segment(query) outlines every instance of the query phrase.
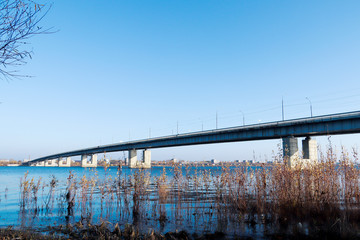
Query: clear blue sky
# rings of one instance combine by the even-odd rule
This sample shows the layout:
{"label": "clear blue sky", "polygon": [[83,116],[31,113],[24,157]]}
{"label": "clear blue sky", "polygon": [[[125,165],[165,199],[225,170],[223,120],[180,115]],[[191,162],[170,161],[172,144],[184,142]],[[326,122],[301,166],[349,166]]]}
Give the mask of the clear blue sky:
{"label": "clear blue sky", "polygon": [[[218,113],[219,127],[242,125],[243,111],[246,124],[281,120],[281,99],[284,99],[286,119],[310,116],[308,97],[312,101],[314,115],[360,110],[360,1],[222,1],[200,0],[154,1],[150,0],[134,1],[55,0],[50,11],[43,21],[43,25],[60,31],[53,34],[36,36],[30,40],[34,55],[27,65],[21,68],[21,73],[35,76],[18,80],[0,82],[0,107],[1,119],[0,158],[12,158],[19,159],[40,157],[48,154],[122,141],[148,138],[150,127],[152,136],[168,135],[175,131],[178,120],[180,133],[214,128],[216,111]],[[256,155],[270,158],[272,149],[277,151],[277,141],[251,142],[162,149],[153,151],[153,159],[168,159],[173,157],[190,160],[198,160],[216,158],[220,160],[252,159],[254,150]],[[348,147],[358,146],[359,135],[333,137],[334,145],[343,144]],[[318,140],[325,146],[326,142],[324,137]]]}

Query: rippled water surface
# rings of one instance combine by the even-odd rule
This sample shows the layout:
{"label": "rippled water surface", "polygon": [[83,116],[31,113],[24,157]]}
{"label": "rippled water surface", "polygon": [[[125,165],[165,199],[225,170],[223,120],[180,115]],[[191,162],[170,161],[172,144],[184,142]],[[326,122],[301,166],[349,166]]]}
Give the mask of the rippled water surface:
{"label": "rippled water surface", "polygon": [[[181,167],[179,172],[175,172],[173,167],[156,167],[140,171],[135,169],[111,167],[106,170],[102,167],[85,169],[80,167],[63,168],[57,167],[0,167],[0,201],[0,226],[4,227],[9,225],[41,228],[50,225],[57,225],[84,221],[96,224],[105,221],[114,224],[118,223],[122,225],[129,223],[134,225],[144,232],[151,228],[161,232],[173,231],[177,229],[184,229],[190,232],[202,231],[207,232],[237,230],[244,232],[248,229],[239,229],[240,225],[234,226],[236,222],[226,216],[222,217],[216,212],[214,202],[216,189],[214,185],[210,185],[210,178],[214,179],[222,173],[222,167]],[[35,186],[40,178],[40,184],[34,201],[33,189],[29,189],[29,202],[22,201],[20,186],[21,179],[27,181],[30,185]],[[74,206],[69,210],[69,202],[67,197],[70,171],[74,175],[71,181],[74,182],[73,194],[74,200]],[[165,198],[159,191],[158,179],[165,174],[167,180],[163,183],[166,189]],[[255,225],[253,231],[261,230],[262,225]],[[50,186],[53,179],[55,184],[53,192]],[[178,178],[182,182],[175,183]],[[33,178],[33,185],[29,183]]]}

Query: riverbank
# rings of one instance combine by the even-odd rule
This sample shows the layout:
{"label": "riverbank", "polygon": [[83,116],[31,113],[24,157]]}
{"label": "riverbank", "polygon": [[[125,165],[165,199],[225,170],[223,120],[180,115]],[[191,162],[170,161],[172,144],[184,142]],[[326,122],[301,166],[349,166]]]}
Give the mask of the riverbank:
{"label": "riverbank", "polygon": [[200,235],[195,233],[191,234],[185,231],[170,232],[163,234],[158,233],[152,230],[147,233],[142,233],[136,230],[135,226],[127,225],[122,231],[117,225],[111,230],[107,224],[83,226],[80,224],[75,224],[74,226],[70,225],[66,226],[61,225],[50,227],[40,232],[34,229],[18,230],[14,229],[11,227],[0,229],[0,239],[5,240],[58,240],[73,239],[96,240],[100,239],[113,240],[113,239],[134,240],[140,239],[145,240],[224,240],[228,239],[249,240],[257,239],[270,240],[280,239],[285,240],[299,239],[312,240],[323,239],[332,240],[359,239],[360,235],[356,234],[340,235],[332,230],[328,231],[320,230],[317,232],[310,235],[298,232],[292,234],[286,233],[266,234],[260,238],[251,236],[231,235],[221,232],[208,233]]}
{"label": "riverbank", "polygon": [[[136,231],[134,227],[130,225],[127,225],[124,230],[120,230],[120,228],[116,227],[111,231],[106,225],[90,225],[86,227],[79,227],[79,225],[69,226],[63,226],[61,225],[56,227],[50,227],[41,233],[34,232],[34,229],[20,230],[16,230],[11,227],[0,229],[0,239],[5,240],[21,239],[22,240],[34,240],[77,239],[83,239],[92,240],[105,239],[109,240],[113,239],[136,240],[134,239],[155,240],[183,240],[192,239],[196,240],[217,239],[233,239],[223,233],[219,232],[211,234],[198,235],[196,234],[190,234],[185,231],[169,232],[165,234],[159,234],[154,231],[150,231],[144,234]],[[246,238],[250,240],[251,238]]]}

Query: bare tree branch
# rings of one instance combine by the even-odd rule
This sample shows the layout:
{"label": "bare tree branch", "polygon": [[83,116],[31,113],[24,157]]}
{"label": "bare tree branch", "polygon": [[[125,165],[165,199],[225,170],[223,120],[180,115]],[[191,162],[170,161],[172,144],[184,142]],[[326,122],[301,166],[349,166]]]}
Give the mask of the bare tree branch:
{"label": "bare tree branch", "polygon": [[15,77],[28,77],[28,76],[19,74],[18,67],[27,63],[27,60],[32,57],[32,51],[28,49],[28,39],[35,35],[49,33],[49,29],[44,30],[39,24],[50,9],[50,5],[39,4],[31,0],[0,0],[0,79],[4,79],[8,80]]}

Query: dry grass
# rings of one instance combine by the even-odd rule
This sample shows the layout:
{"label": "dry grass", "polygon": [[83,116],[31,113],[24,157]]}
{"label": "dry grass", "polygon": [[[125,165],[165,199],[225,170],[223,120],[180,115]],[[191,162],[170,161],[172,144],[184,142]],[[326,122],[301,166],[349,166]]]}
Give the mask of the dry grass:
{"label": "dry grass", "polygon": [[128,176],[122,174],[119,168],[115,178],[108,174],[109,169],[105,168],[105,178],[100,180],[95,170],[91,177],[84,175],[79,180],[70,172],[65,192],[56,197],[57,180],[52,178],[45,189],[47,193],[42,198],[44,204],[39,204],[39,190],[43,180],[28,180],[27,172],[20,182],[20,206],[22,211],[37,215],[42,208],[51,211],[56,200],[64,204],[58,204],[58,208],[63,208],[67,219],[70,223],[75,211],[80,211],[80,223],[85,225],[109,220],[123,222],[131,222],[135,225],[148,221],[158,221],[161,227],[170,221],[178,226],[195,223],[202,223],[197,230],[206,231],[215,231],[211,227],[214,223],[232,226],[236,224],[271,226],[270,233],[287,232],[298,233],[305,230],[310,234],[316,235],[323,231],[334,233],[336,237],[351,236],[359,231],[360,208],[360,170],[357,164],[358,154],[353,148],[350,154],[342,147],[340,157],[335,155],[335,151],[330,143],[325,154],[320,153],[320,162],[305,169],[300,162],[293,168],[289,168],[280,154],[274,157],[275,163],[270,167],[223,167],[219,173],[202,167],[191,173],[189,168],[175,166],[172,173],[167,173],[165,167],[160,177],[151,177],[146,170],[139,170]]}

